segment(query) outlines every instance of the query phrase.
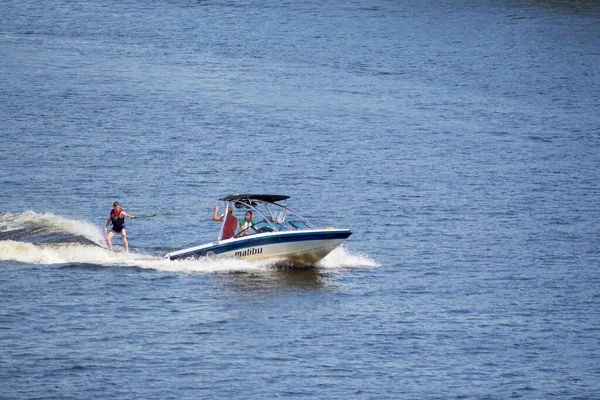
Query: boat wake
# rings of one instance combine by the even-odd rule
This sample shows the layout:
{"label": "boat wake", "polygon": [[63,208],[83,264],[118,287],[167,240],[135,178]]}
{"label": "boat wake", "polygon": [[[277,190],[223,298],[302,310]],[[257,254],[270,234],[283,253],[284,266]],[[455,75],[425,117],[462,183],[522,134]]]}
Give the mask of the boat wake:
{"label": "boat wake", "polygon": [[[103,235],[98,227],[86,221],[72,220],[51,214],[39,214],[32,211],[27,211],[20,214],[0,213],[0,262],[12,262],[39,265],[56,265],[73,267],[94,265],[104,267],[132,267],[167,272],[192,273],[258,272],[272,270],[278,261],[247,261],[236,259],[218,259],[206,258],[194,260],[169,260],[155,254],[150,250],[146,253],[143,248],[129,254],[110,250],[105,247]],[[332,270],[347,268],[370,268],[380,266],[375,261],[364,255],[354,253],[340,246],[315,266],[317,269]]]}
{"label": "boat wake", "polygon": [[[135,253],[128,254],[112,251],[105,248],[77,243],[49,243],[37,244],[3,239],[0,243],[0,262],[8,261],[38,265],[67,265],[75,267],[79,265],[94,265],[108,267],[133,267],[168,272],[195,273],[244,272],[257,272],[270,270],[276,266],[278,260],[268,261],[247,261],[235,259],[218,259],[206,258],[194,260],[170,260],[149,254]],[[371,268],[380,266],[375,261],[363,255],[354,255],[340,246],[314,267],[325,270],[337,270],[347,268]]]}
{"label": "boat wake", "polygon": [[334,250],[317,264],[317,266],[327,269],[354,268],[376,268],[381,266],[380,264],[366,255],[350,251],[345,248],[343,244]]}
{"label": "boat wake", "polygon": [[104,241],[102,231],[96,226],[86,221],[69,219],[49,213],[43,214],[39,214],[33,211],[24,211],[26,212],[16,214],[10,213],[4,213],[0,214],[0,241],[6,240],[23,241],[33,243],[81,243],[99,246],[104,246]]}

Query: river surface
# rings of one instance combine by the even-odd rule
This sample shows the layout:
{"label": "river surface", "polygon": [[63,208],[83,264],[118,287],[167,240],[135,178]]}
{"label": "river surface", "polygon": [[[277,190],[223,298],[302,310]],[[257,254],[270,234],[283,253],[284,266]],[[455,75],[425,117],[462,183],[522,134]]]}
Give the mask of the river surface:
{"label": "river surface", "polygon": [[[600,6],[595,1],[347,1],[195,0],[56,1],[6,0],[0,3],[0,399],[301,399],[413,399],[600,398]],[[342,247],[308,270],[280,269],[267,262],[232,260],[166,261],[164,253],[216,239],[219,225],[211,220],[215,200],[232,193],[274,193],[292,196],[288,203],[318,225],[353,229],[353,234]],[[131,214],[157,217],[126,221],[131,254],[124,254],[120,237],[114,238],[116,253],[106,249],[102,230],[114,200]]]}

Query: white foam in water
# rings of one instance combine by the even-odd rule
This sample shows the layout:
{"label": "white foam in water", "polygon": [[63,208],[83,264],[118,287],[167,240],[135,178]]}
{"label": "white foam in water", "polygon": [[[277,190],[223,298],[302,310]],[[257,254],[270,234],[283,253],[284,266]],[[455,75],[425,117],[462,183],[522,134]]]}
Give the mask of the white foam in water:
{"label": "white foam in water", "polygon": [[93,246],[73,243],[65,244],[34,244],[9,240],[7,241],[0,241],[0,261],[15,261],[19,262],[45,265],[50,264],[79,263],[86,263],[105,264],[114,262],[121,257],[118,253],[110,251],[104,248]]}
{"label": "white foam in water", "polygon": [[[277,260],[247,261],[236,259],[225,259],[203,258],[196,260],[168,260],[161,257],[134,253],[128,254],[109,250],[104,247],[104,236],[99,228],[88,222],[68,219],[52,214],[39,214],[32,211],[27,211],[20,214],[5,213],[0,215],[0,231],[8,231],[20,229],[45,230],[45,231],[65,233],[86,238],[99,246],[77,243],[49,243],[37,244],[10,240],[0,241],[0,261],[13,261],[32,264],[44,265],[76,263],[108,266],[133,267],[169,272],[196,273],[200,272],[209,273],[247,271],[268,271]],[[354,253],[340,246],[317,264],[317,267],[326,269],[378,267],[378,263],[365,255]]]}
{"label": "white foam in water", "polygon": [[6,213],[0,215],[0,231],[8,231],[18,229],[25,227],[34,227],[38,229],[43,229],[56,232],[71,234],[75,236],[80,236],[100,245],[103,245],[104,241],[103,235],[100,229],[96,226],[86,221],[68,219],[51,213],[39,214],[33,211],[26,211],[19,214]]}
{"label": "white foam in water", "polygon": [[236,272],[258,272],[267,271],[270,267],[271,262],[252,262],[236,259],[214,259],[205,258],[194,260],[175,260],[159,259],[143,261],[139,260],[134,261],[135,266],[146,269],[153,269],[158,271],[190,273],[213,273]]}
{"label": "white foam in water", "polygon": [[376,261],[363,254],[355,253],[348,250],[343,246],[339,246],[316,265],[319,267],[331,269],[342,268],[375,268],[381,266]]}
{"label": "white foam in water", "polygon": [[272,262],[250,262],[234,259],[215,259],[181,260],[173,261],[159,257],[133,253],[129,254],[109,250],[105,248],[81,244],[70,243],[66,244],[36,244],[7,240],[9,241],[0,241],[0,261],[13,261],[41,265],[66,264],[72,263],[101,265],[109,267],[135,267],[160,271],[190,273],[205,272],[264,271],[268,269]]}
{"label": "white foam in water", "polygon": [[[13,261],[41,265],[66,264],[72,263],[101,265],[109,267],[135,267],[167,272],[198,273],[243,272],[257,272],[269,270],[275,261],[247,261],[236,259],[222,259],[206,258],[195,260],[177,260],[173,261],[159,257],[143,254],[116,252],[100,247],[74,243],[54,244],[36,244],[7,240],[9,241],[0,241],[0,261]],[[378,267],[378,263],[364,255],[354,254],[342,247],[337,249],[319,263],[317,267],[326,269]]]}

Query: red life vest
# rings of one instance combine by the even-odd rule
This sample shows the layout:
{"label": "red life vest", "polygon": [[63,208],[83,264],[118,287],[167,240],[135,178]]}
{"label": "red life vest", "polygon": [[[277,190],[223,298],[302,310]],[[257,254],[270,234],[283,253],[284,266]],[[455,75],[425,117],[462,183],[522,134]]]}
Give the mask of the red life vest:
{"label": "red life vest", "polygon": [[124,210],[120,208],[118,212],[116,212],[113,208],[110,213],[110,217],[111,219],[112,225],[116,227],[120,227],[124,225],[125,223],[125,218],[121,218],[120,215]]}

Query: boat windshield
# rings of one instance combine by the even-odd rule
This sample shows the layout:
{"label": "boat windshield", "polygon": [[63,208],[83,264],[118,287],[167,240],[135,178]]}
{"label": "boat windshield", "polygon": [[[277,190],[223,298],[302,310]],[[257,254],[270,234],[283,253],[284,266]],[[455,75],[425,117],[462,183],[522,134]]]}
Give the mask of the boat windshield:
{"label": "boat windshield", "polygon": [[[262,200],[248,199],[228,201],[227,206],[232,205],[239,210],[252,211],[252,226],[245,230],[239,228],[235,236],[238,237],[260,233],[269,232],[292,231],[313,229],[316,227],[303,217],[287,207],[286,205]],[[240,222],[244,222],[244,217],[240,215]]]}

